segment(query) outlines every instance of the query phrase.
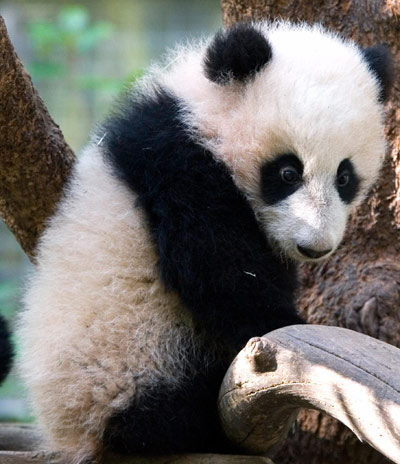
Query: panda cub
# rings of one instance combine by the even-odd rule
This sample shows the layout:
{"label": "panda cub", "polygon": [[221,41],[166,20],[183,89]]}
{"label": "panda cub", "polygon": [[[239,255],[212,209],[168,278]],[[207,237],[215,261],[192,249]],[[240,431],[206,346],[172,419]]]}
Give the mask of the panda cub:
{"label": "panda cub", "polygon": [[245,23],[220,32],[208,41],[175,51],[164,64],[153,68],[130,92],[121,106],[101,127],[76,165],[57,213],[52,218],[38,248],[37,267],[25,299],[26,309],[21,316],[19,334],[23,342],[20,367],[31,395],[33,407],[51,450],[63,451],[68,463],[99,459],[104,449],[132,453],[203,452],[227,449],[218,421],[216,402],[220,383],[233,357],[250,338],[287,325],[302,323],[294,306],[295,261],[314,262],[331,255],[341,242],[349,213],[361,202],[377,177],[385,149],[382,119],[384,102],[390,86],[392,66],[386,48],[381,45],[365,50],[318,27],[284,23]]}

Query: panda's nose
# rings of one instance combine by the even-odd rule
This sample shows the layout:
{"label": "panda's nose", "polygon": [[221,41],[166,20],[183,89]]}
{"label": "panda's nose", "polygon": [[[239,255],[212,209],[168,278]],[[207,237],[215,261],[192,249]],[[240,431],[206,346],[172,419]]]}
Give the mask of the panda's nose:
{"label": "panda's nose", "polygon": [[302,245],[297,245],[297,248],[300,253],[305,256],[309,258],[314,259],[320,258],[326,255],[332,251],[332,249],[320,250],[316,250],[306,247],[300,246]]}

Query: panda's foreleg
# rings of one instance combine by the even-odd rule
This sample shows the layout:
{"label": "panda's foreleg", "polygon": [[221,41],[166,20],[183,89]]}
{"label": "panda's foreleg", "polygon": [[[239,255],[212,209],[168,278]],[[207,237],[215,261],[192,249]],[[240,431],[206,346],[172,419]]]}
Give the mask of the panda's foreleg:
{"label": "panda's foreleg", "polygon": [[107,155],[117,174],[138,196],[138,200],[145,212],[159,257],[159,265],[162,279],[167,288],[176,291],[185,305],[212,335],[228,342],[235,351],[241,349],[248,339],[286,325],[295,324],[301,321],[296,312],[293,295],[295,286],[294,267],[292,263],[283,262],[271,245],[257,220],[252,206],[235,183],[229,168],[217,159],[213,153],[197,142],[182,116],[180,101],[170,93],[161,89],[152,98],[144,99],[126,109],[120,117],[111,120],[106,127]]}

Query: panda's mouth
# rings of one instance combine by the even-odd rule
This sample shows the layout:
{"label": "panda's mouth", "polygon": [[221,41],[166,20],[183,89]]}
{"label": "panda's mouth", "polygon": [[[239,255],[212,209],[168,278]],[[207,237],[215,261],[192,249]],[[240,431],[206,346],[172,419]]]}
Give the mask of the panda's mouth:
{"label": "panda's mouth", "polygon": [[304,246],[297,244],[297,252],[304,257],[313,260],[317,260],[328,256],[333,250],[332,248],[326,249],[316,249]]}
{"label": "panda's mouth", "polygon": [[329,248],[323,247],[325,248],[316,249],[305,247],[300,245],[300,248],[295,241],[289,241],[283,242],[276,239],[272,242],[276,248],[277,253],[283,261],[289,260],[300,263],[318,263],[323,261],[330,257],[334,253],[336,246]]}
{"label": "panda's mouth", "polygon": [[333,252],[334,248],[329,248],[320,249],[302,246],[298,244],[292,248],[290,255],[298,261],[303,262],[319,262],[324,260],[328,258]]}

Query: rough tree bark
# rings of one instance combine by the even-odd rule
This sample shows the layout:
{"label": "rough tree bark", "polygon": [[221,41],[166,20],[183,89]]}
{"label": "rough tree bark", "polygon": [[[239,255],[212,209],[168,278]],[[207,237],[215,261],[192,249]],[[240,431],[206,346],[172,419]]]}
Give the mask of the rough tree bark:
{"label": "rough tree bark", "polygon": [[74,159],[73,152],[66,143],[59,128],[51,118],[42,100],[33,86],[29,75],[17,56],[9,39],[3,19],[0,16],[0,215],[13,233],[28,256],[33,259],[36,242],[44,226],[46,219],[50,217],[61,194],[62,187],[69,175]]}
{"label": "rough tree bark", "polygon": [[[399,315],[400,287],[400,242],[399,238],[400,212],[400,86],[397,78],[387,110],[387,123],[386,130],[391,148],[378,185],[352,218],[345,241],[340,249],[329,261],[319,265],[303,266],[301,274],[302,289],[299,295],[299,307],[309,323],[344,326],[367,334],[400,347],[400,319]],[[400,76],[400,1],[393,0],[222,0],[224,19],[226,25],[248,18],[281,18],[296,21],[319,22],[364,46],[385,42],[390,45],[396,62],[396,76]],[[317,464],[340,463],[352,464],[368,462],[372,464],[387,462],[383,457],[366,445],[361,444],[349,430],[324,414],[309,411],[302,413],[297,432],[285,445],[284,449],[275,457],[276,462]]]}

